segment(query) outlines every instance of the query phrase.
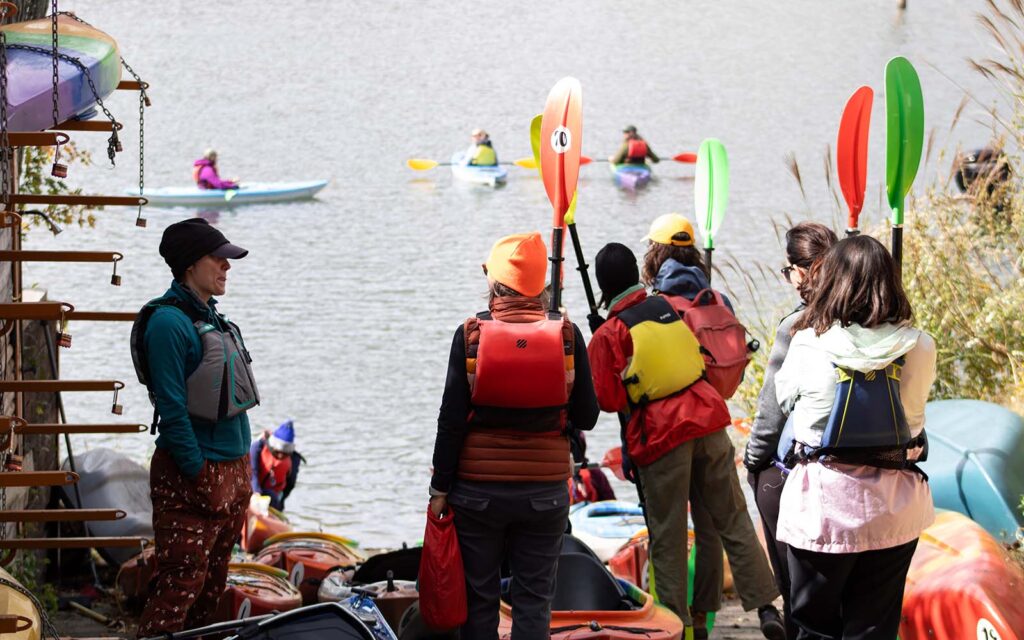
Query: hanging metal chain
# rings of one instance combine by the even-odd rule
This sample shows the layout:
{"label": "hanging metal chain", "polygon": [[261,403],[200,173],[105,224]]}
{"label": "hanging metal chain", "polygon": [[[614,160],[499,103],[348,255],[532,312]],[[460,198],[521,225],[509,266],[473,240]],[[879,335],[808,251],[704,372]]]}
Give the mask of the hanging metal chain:
{"label": "hanging metal chain", "polygon": [[6,206],[13,191],[11,162],[12,158],[8,135],[7,90],[7,55],[6,33],[0,29],[0,200]]}
{"label": "hanging metal chain", "polygon": [[[114,166],[115,154],[121,150],[117,130],[117,122],[113,115],[104,104],[96,88],[88,68],[77,58],[66,54],[57,53],[57,57],[74,65],[82,72],[87,82],[96,104],[112,124],[112,134],[108,141],[107,155]],[[11,44],[8,48],[38,53],[49,56],[51,52],[44,48],[20,44]]]}
{"label": "hanging metal chain", "polygon": [[52,49],[51,53],[52,59],[52,112],[53,122],[55,129],[60,123],[59,117],[58,94],[59,79],[58,62],[58,0],[52,0],[51,15]]}
{"label": "hanging metal chain", "polygon": [[139,97],[139,139],[138,180],[140,202],[136,222],[136,226],[145,228],[147,223],[142,214],[142,201],[144,190],[144,116],[148,99],[145,94],[144,90],[140,90]]}
{"label": "hanging metal chain", "polygon": [[[121,65],[133,78],[139,86],[139,197],[143,197],[144,187],[144,120],[145,108],[152,105],[147,92],[148,86],[122,56]],[[72,12],[63,11],[58,13],[87,26],[93,26]],[[142,217],[142,205],[140,204],[138,210],[136,225],[140,227],[146,227],[146,219]]]}

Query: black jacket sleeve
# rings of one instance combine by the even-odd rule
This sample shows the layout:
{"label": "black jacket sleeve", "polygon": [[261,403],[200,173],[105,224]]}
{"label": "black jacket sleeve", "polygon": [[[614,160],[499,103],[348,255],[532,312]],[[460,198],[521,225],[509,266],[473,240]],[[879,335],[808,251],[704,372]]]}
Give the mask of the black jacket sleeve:
{"label": "black jacket sleeve", "polygon": [[595,426],[600,413],[593,384],[586,345],[579,328],[574,324],[574,336],[575,347],[574,351],[575,377],[573,389],[569,399],[569,422],[573,428],[584,431],[589,431]]}
{"label": "black jacket sleeve", "polygon": [[451,348],[444,391],[437,424],[437,431],[433,455],[433,475],[430,486],[435,490],[446,493],[450,490],[455,474],[462,445],[468,426],[468,420],[470,409],[470,391],[466,371],[466,360],[464,330],[461,325],[455,333]]}

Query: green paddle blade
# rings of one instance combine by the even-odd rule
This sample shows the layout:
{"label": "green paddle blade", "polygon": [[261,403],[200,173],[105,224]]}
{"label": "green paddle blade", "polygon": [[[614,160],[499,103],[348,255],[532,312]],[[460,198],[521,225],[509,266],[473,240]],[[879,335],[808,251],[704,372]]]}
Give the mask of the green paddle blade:
{"label": "green paddle blade", "polygon": [[888,62],[885,71],[886,115],[887,124],[886,137],[886,178],[888,202],[892,212],[892,225],[902,225],[904,217],[904,200],[910,189],[919,167],[924,143],[924,112],[923,99],[919,77],[911,63],[904,57],[895,57]]}
{"label": "green paddle blade", "polygon": [[695,174],[695,186],[694,199],[697,222],[704,236],[704,245],[706,249],[714,249],[713,239],[723,222],[728,199],[729,177],[728,157],[724,145],[717,139],[710,138],[704,140],[699,149]]}
{"label": "green paddle blade", "polygon": [[541,126],[543,115],[539,114],[532,119],[530,127],[530,139],[531,147],[536,167],[539,173],[541,172],[540,145]]}

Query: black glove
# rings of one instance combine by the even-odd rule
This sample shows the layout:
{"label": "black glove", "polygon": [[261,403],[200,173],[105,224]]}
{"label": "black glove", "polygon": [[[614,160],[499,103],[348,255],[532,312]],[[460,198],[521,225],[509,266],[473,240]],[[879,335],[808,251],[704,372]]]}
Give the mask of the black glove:
{"label": "black glove", "polygon": [[596,333],[597,330],[602,326],[605,321],[606,320],[596,313],[590,313],[587,317],[590,329],[592,334]]}
{"label": "black glove", "polygon": [[637,485],[638,479],[638,473],[637,469],[623,447],[622,456],[622,462],[621,466],[624,477],[630,482]]}

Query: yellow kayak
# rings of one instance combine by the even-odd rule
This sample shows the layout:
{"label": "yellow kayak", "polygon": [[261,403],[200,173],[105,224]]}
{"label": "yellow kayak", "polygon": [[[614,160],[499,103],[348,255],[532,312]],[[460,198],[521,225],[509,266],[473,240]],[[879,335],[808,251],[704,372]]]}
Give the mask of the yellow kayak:
{"label": "yellow kayak", "polygon": [[15,589],[7,586],[7,582],[20,585],[11,575],[0,568],[0,578],[3,582],[0,586],[0,616],[17,616],[22,619],[17,621],[16,628],[23,630],[12,633],[3,633],[3,640],[39,640],[41,636],[40,631],[41,624],[38,612],[30,599]]}

